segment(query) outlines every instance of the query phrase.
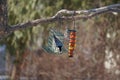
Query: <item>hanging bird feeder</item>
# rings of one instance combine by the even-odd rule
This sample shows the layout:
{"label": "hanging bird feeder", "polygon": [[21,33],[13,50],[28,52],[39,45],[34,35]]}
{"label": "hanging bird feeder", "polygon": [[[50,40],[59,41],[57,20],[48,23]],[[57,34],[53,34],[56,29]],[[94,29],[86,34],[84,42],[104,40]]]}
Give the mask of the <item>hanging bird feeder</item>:
{"label": "hanging bird feeder", "polygon": [[69,49],[68,54],[69,57],[73,57],[73,52],[75,48],[76,44],[76,30],[69,30],[69,44],[68,51]]}
{"label": "hanging bird feeder", "polygon": [[63,42],[64,40],[64,36],[61,32],[54,29],[50,29],[48,40],[47,45],[43,47],[45,51],[49,52],[47,53],[52,53],[57,54],[62,53],[67,51],[64,46]]}
{"label": "hanging bird feeder", "polygon": [[[68,30],[69,34],[69,38],[68,51],[68,55],[69,57],[73,57],[74,49],[75,51],[76,41],[76,28],[74,15],[73,17],[72,15],[73,19],[73,29],[70,29]],[[74,13],[73,16],[75,13],[74,11]]]}

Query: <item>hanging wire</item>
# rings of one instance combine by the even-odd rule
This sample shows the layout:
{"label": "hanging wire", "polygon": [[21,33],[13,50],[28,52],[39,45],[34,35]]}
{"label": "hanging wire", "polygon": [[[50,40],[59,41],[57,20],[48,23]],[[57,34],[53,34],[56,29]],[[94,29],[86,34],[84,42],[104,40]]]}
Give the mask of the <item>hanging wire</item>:
{"label": "hanging wire", "polygon": [[58,27],[61,27],[58,29],[59,33],[62,26],[62,22],[60,17],[62,16],[58,16]]}
{"label": "hanging wire", "polygon": [[72,14],[73,22],[73,29],[75,30],[76,27],[75,22],[75,16],[74,18],[75,14],[75,11],[73,11],[73,16]]}

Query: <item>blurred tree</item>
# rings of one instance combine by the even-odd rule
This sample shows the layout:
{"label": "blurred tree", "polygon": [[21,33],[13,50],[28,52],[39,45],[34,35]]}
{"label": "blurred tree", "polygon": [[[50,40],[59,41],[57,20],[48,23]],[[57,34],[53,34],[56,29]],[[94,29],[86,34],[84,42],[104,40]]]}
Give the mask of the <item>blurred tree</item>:
{"label": "blurred tree", "polygon": [[[53,0],[34,0],[8,0],[9,10],[8,8],[9,16],[9,24],[11,25],[19,23],[28,21],[29,20],[45,17],[51,16],[55,14],[55,13],[61,9],[68,9],[73,10],[84,9],[88,9],[95,8],[103,6],[110,4],[119,3],[119,0],[114,0],[110,1],[106,0],[98,0],[96,3],[96,0]],[[19,66],[22,61],[22,54],[26,48],[30,48],[33,43],[36,42],[36,38],[38,37],[38,34],[41,28],[41,27],[34,28],[31,28],[23,30],[16,31],[9,36],[9,37],[2,41],[0,42],[2,43],[4,42],[7,46],[8,52],[13,55],[17,57],[16,58],[15,62],[17,65],[14,70],[18,70],[18,74],[17,72],[18,78],[20,74],[20,66]],[[116,39],[113,41],[111,40],[106,41],[106,36],[107,32],[111,31],[112,33],[116,31],[114,30],[117,30],[118,23],[114,22],[115,17],[111,17],[111,15],[101,15],[98,20],[98,17],[95,17],[94,21],[92,22],[100,24],[104,23],[104,20],[106,23],[110,22],[111,26],[116,25],[116,27],[113,27],[109,29],[109,27],[105,28],[102,32],[100,29],[102,35],[102,39],[105,40],[109,47],[111,47],[114,41],[115,44],[116,44],[117,39],[120,39],[117,37],[112,39]],[[39,25],[42,26],[47,26],[43,29],[45,33],[47,33],[48,28],[54,24],[46,25],[46,24],[44,25]],[[105,52],[105,48],[101,48],[103,49],[101,53],[103,53],[102,56],[100,54],[99,56],[101,56],[103,60],[104,60],[105,56],[103,55],[105,55],[104,50]],[[89,24],[86,26],[86,30],[90,31],[90,26],[88,26]],[[102,63],[101,61],[102,67],[104,62],[104,61]],[[111,46],[110,44],[111,42]],[[102,46],[104,46],[103,44]],[[17,77],[16,78],[17,80]]]}
{"label": "blurred tree", "polygon": [[[14,62],[16,67],[13,67],[17,69],[13,69],[13,72],[12,75],[16,74],[17,76],[13,76],[13,80],[15,78],[16,80],[17,78],[18,80],[17,75],[19,78],[20,72],[20,63],[21,63],[23,59],[22,58],[24,54],[22,53],[26,50],[24,49],[31,48],[32,44],[36,41],[36,39],[39,34],[37,35],[33,35],[38,33],[39,33],[39,32],[41,28],[42,27],[33,27],[35,28],[31,28],[23,30],[16,31],[14,32],[4,41],[7,46],[8,51],[11,55],[16,57]],[[28,21],[34,19],[40,18],[41,17],[40,13],[41,14],[42,5],[39,4],[41,4],[39,0],[16,0],[18,1],[14,0],[8,0],[9,9],[8,10],[9,14],[8,12],[9,18],[9,24],[11,25],[19,23]],[[15,71],[14,70],[18,70],[17,72]]]}

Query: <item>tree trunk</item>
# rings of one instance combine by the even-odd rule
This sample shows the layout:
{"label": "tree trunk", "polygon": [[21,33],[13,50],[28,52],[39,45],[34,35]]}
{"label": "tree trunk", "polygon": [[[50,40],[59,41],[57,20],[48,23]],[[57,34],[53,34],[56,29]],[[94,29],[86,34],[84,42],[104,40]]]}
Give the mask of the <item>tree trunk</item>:
{"label": "tree trunk", "polygon": [[15,58],[16,57],[15,63],[12,65],[14,65],[12,71],[11,76],[11,80],[20,80],[21,67],[21,61],[22,63],[21,59],[22,55],[21,57],[19,53],[17,50],[16,54]]}
{"label": "tree trunk", "polygon": [[7,12],[8,14],[7,9],[7,0],[0,0],[0,36],[2,36],[5,32],[6,29],[8,25],[8,17]]}

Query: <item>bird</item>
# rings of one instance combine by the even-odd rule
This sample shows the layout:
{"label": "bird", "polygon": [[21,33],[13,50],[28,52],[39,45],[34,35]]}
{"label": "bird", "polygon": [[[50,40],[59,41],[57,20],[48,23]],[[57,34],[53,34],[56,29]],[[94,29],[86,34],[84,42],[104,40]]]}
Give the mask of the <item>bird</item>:
{"label": "bird", "polygon": [[53,35],[56,46],[57,47],[58,47],[60,52],[62,52],[63,43],[54,35]]}

